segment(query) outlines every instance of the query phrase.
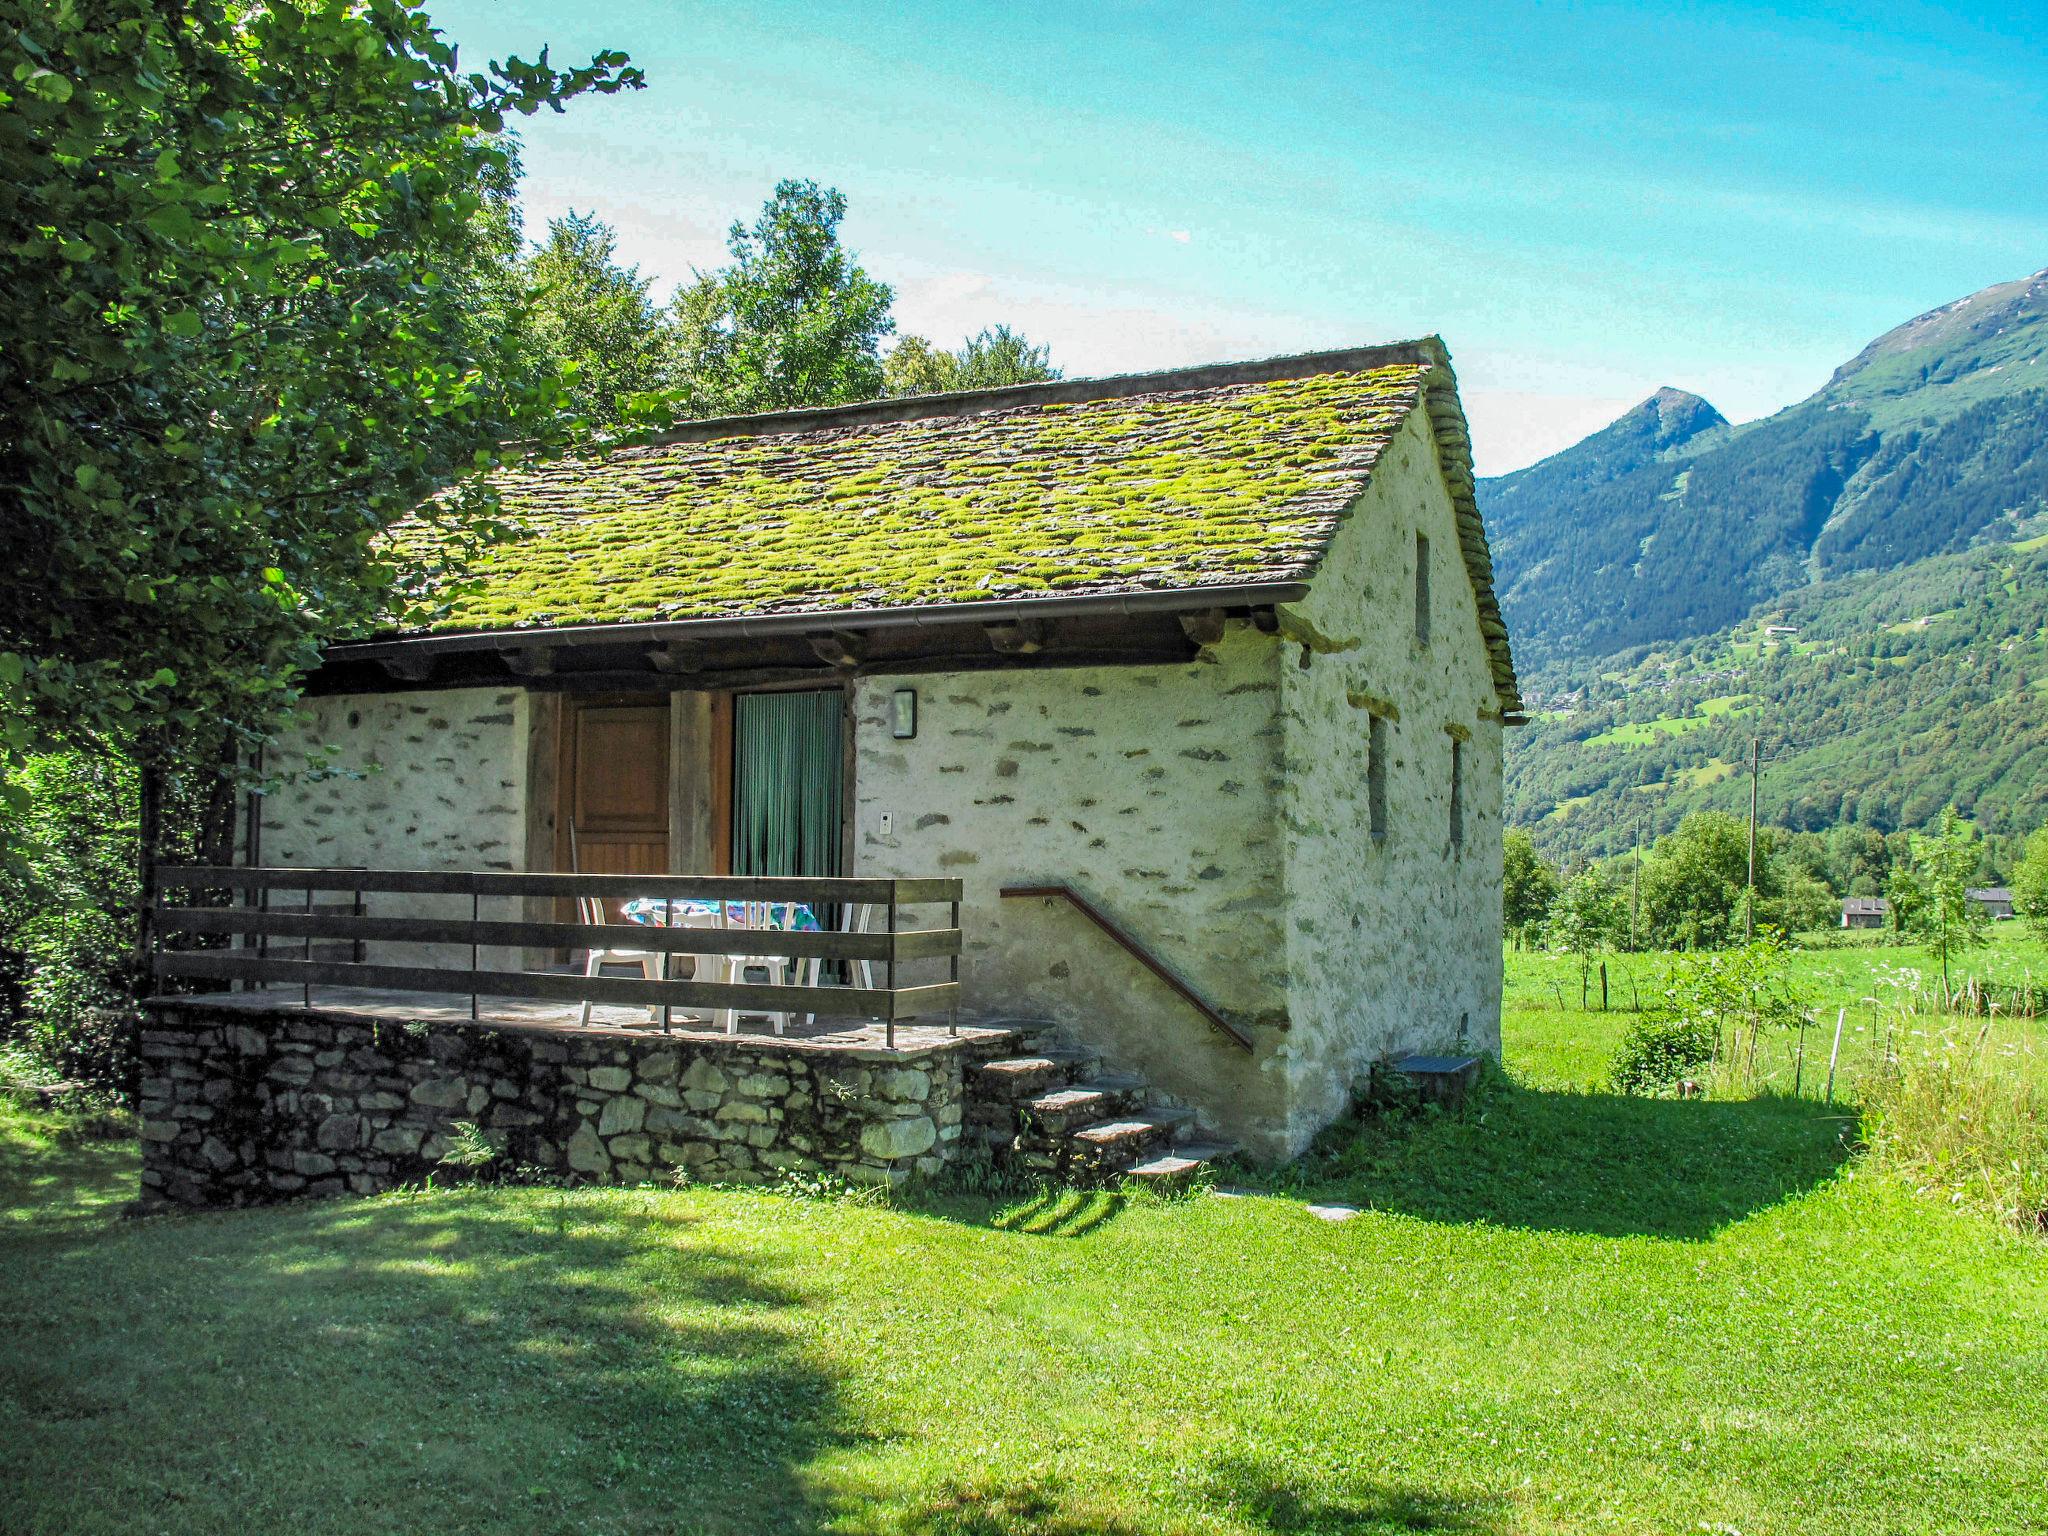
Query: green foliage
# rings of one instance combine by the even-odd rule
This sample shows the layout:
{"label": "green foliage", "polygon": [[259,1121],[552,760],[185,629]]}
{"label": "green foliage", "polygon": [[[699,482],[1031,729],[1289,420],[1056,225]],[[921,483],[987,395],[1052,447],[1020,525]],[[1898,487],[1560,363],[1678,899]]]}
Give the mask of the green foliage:
{"label": "green foliage", "polygon": [[668,379],[667,343],[661,310],[649,297],[650,280],[617,262],[615,231],[594,217],[573,212],[549,222],[547,239],[520,264],[533,345],[551,362],[568,365],[569,393],[578,412],[596,426],[615,429],[627,422],[624,398],[660,390]]}
{"label": "green foliage", "polygon": [[1986,919],[1981,907],[1967,899],[1966,888],[1979,863],[1974,830],[1952,805],[1944,808],[1936,833],[1912,837],[1910,878],[1896,882],[1901,896],[1905,898],[1898,911],[1901,928],[1920,937],[1932,955],[1941,961],[1944,986],[1949,982],[1951,957],[1981,943]]}
{"label": "green foliage", "polygon": [[2048,826],[2034,832],[2025,845],[2025,855],[2013,872],[2011,885],[2015,911],[2037,935],[2048,940]]}
{"label": "green foliage", "polygon": [[783,180],[751,227],[735,222],[728,235],[732,263],[702,278],[678,297],[676,319],[680,388],[693,415],[742,414],[863,400],[883,394],[884,375],[879,343],[894,330],[891,288],[870,278],[839,240],[847,205],[844,194],[811,181]]}
{"label": "green foliage", "polygon": [[492,316],[501,282],[506,117],[640,83],[617,53],[565,72],[515,59],[465,74],[424,13],[401,0],[275,6],[111,0],[76,5],[0,0],[0,55],[12,92],[0,95],[0,176],[8,234],[0,248],[0,505],[13,547],[0,569],[0,770],[59,743],[135,744],[151,759],[220,724],[251,741],[280,717],[320,636],[403,602],[403,575],[375,536],[430,493],[456,550],[490,536],[488,474],[508,441],[553,442],[561,421],[559,385]]}
{"label": "green foliage", "polygon": [[24,793],[16,808],[0,808],[0,840],[20,855],[10,866],[0,866],[0,965],[5,967],[10,997],[0,1013],[2,1029],[56,1074],[117,1094],[127,1089],[131,1042],[122,1037],[117,1011],[133,993],[136,910],[133,898],[137,842],[136,772],[124,759],[71,754],[30,759],[15,777]]}
{"label": "green foliage", "polygon": [[884,393],[890,396],[914,396],[949,392],[958,389],[958,363],[954,354],[937,348],[925,337],[911,334],[901,336],[884,361]]}
{"label": "green foliage", "polygon": [[[2002,843],[2048,820],[2048,606],[2048,547],[1992,546],[1888,571],[1823,581],[1771,604],[1737,627],[1692,641],[1523,673],[1538,716],[1507,743],[1507,812],[1551,858],[1618,854],[1700,810],[1747,811],[1747,738],[1761,727],[1767,756],[1760,805],[1765,822],[1842,840],[1827,876],[1839,894],[1879,894],[1890,863],[1886,834],[1932,826],[1950,801],[1992,835],[1985,854],[1997,865]],[[1674,717],[1697,722],[1681,736],[1654,734],[1633,744],[1614,738],[1617,727]],[[1707,702],[1740,689],[1749,699],[1740,718],[1706,713]],[[1765,625],[1788,626],[1795,634],[1766,636]]]}
{"label": "green foliage", "polygon": [[1588,960],[1616,945],[1627,933],[1628,911],[1624,897],[1602,869],[1589,867],[1565,883],[1550,907],[1546,933],[1552,948]]}
{"label": "green foliage", "polygon": [[1716,1060],[1723,1064],[1723,1086],[1745,1091],[1754,1085],[1759,1044],[1766,1033],[1795,1029],[1810,1019],[1811,991],[1794,973],[1789,949],[1781,932],[1766,928],[1751,942],[1735,948],[1679,956],[1663,989],[1638,1019],[1632,1021],[1617,1051],[1611,1073],[1613,1087],[1624,1092],[1664,1092]]}
{"label": "green foliage", "polygon": [[1978,1210],[2031,1235],[2048,1235],[2048,1063],[2040,1059],[2031,1030],[2014,1039],[1994,1040],[1988,1027],[1949,1023],[1930,1031],[1911,1016],[1898,1020],[1896,1052],[1862,1082],[1863,1137],[1873,1164],[1903,1179],[1920,1192],[1954,1206]]}
{"label": "green foliage", "polygon": [[1503,836],[1503,914],[1505,926],[1518,943],[1524,942],[1525,935],[1545,924],[1558,889],[1558,871],[1537,853],[1533,841],[1525,830],[1511,829]]}
{"label": "green foliage", "polygon": [[1005,324],[979,331],[955,354],[957,366],[957,388],[971,390],[1060,379],[1062,372],[1050,364],[1050,347],[1032,344]]}
{"label": "green foliage", "polygon": [[1064,375],[1050,363],[1050,347],[1033,345],[1008,326],[1001,325],[978,332],[956,352],[939,351],[923,336],[907,335],[901,338],[884,361],[885,393],[892,396],[908,396],[1057,380]]}
{"label": "green foliage", "polygon": [[1662,1094],[1676,1091],[1687,1081],[1697,1079],[1713,1058],[1717,1038],[1709,1021],[1695,1013],[1660,1009],[1632,1015],[1615,1052],[1608,1079],[1615,1092],[1638,1094]]}
{"label": "green foliage", "polygon": [[[1674,833],[1658,841],[1645,860],[1641,881],[1642,924],[1645,934],[1659,947],[1694,949],[1722,946],[1742,933],[1742,903],[1748,879],[1748,833],[1745,823],[1725,814],[1703,813],[1688,817]],[[1761,900],[1778,895],[1767,834],[1759,833],[1758,887]]]}
{"label": "green foliage", "polygon": [[487,1167],[499,1157],[500,1149],[488,1134],[474,1121],[456,1121],[449,1130],[446,1149],[438,1161],[449,1167],[471,1172]]}

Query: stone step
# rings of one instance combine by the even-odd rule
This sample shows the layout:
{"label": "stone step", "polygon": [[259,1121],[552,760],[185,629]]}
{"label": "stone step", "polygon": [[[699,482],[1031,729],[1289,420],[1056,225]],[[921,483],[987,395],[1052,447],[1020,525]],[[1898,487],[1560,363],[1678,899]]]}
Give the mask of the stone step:
{"label": "stone step", "polygon": [[1025,1056],[1005,1057],[971,1066],[979,1090],[989,1097],[1020,1105],[1071,1085],[1077,1079],[1089,1076],[1100,1067],[1099,1058],[1088,1053],[1061,1049]]}
{"label": "stone step", "polygon": [[1076,1131],[1068,1137],[1070,1166],[1077,1172],[1101,1175],[1120,1172],[1183,1138],[1194,1119],[1192,1110],[1153,1107],[1134,1114],[1103,1121]]}
{"label": "stone step", "polygon": [[1138,1108],[1146,1085],[1143,1079],[1132,1075],[1099,1076],[1030,1100],[1024,1107],[1030,1116],[1030,1131],[1039,1137],[1057,1137]]}
{"label": "stone step", "polygon": [[1191,1141],[1179,1144],[1169,1151],[1134,1165],[1126,1170],[1126,1176],[1162,1187],[1172,1187],[1188,1181],[1202,1168],[1222,1162],[1239,1150],[1237,1144],[1225,1141]]}

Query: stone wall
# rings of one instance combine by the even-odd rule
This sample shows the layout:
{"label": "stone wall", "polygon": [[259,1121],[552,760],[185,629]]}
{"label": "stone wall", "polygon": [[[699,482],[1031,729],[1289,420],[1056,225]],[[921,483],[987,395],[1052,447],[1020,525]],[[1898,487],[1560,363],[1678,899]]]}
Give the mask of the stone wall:
{"label": "stone wall", "polygon": [[[400,869],[513,870],[525,865],[527,771],[532,695],[519,689],[473,688],[308,699],[309,721],[270,751],[264,768],[273,785],[262,798],[260,858],[266,865]],[[370,915],[468,918],[468,898],[372,894],[365,903]],[[441,946],[372,944],[365,959],[383,963],[468,965],[468,951]],[[481,958],[486,968],[519,967],[515,952],[487,949]],[[521,917],[516,902],[486,903],[485,918]]]}
{"label": "stone wall", "polygon": [[[963,987],[970,1008],[1046,1016],[1164,1092],[1199,1108],[1212,1126],[1262,1150],[1274,1150],[1265,1129],[1283,1118],[1284,1081],[1265,1069],[1287,1009],[1283,867],[1276,819],[1281,735],[1276,640],[1235,623],[1220,644],[1186,665],[1014,669],[862,679],[855,684],[854,871],[857,875],[953,875],[965,880]],[[1230,1041],[1062,901],[1001,899],[1004,885],[1072,884],[1260,1041],[1252,1055]],[[889,695],[900,686],[919,692],[918,736],[896,741],[888,729]]]}
{"label": "stone wall", "polygon": [[678,1167],[703,1180],[754,1182],[788,1169],[832,1171],[863,1182],[897,1182],[938,1171],[961,1144],[965,1064],[1000,1051],[1004,1036],[969,1037],[900,1052],[748,1037],[688,1038],[617,1029],[396,1023],[336,1012],[247,1006],[162,1003],[142,1035],[143,1196],[148,1201],[192,1205],[242,1204],[305,1194],[366,1193],[422,1179],[436,1168],[458,1121],[478,1124],[499,1148],[502,1162],[600,1181],[630,1182],[669,1176]]}
{"label": "stone wall", "polygon": [[[1282,612],[1286,781],[1280,799],[1286,867],[1289,1139],[1298,1146],[1343,1109],[1354,1084],[1375,1058],[1459,1043],[1499,1051],[1502,744],[1499,706],[1426,413],[1417,411],[1389,447],[1368,489],[1339,529],[1304,602]],[[1368,799],[1370,719],[1376,712],[1387,720],[1386,836],[1372,836]],[[1421,643],[1415,625],[1416,532],[1429,539],[1431,638]],[[1451,845],[1452,743],[1462,737],[1463,846]]]}

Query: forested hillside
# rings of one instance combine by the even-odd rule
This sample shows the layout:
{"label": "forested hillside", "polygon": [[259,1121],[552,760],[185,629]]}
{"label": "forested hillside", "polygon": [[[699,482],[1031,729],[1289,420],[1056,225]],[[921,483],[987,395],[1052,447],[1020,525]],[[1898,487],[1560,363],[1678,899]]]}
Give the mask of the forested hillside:
{"label": "forested hillside", "polygon": [[1988,289],[1911,321],[1869,345],[1812,398],[1762,421],[1731,428],[1699,398],[1665,389],[1595,436],[1534,467],[1480,483],[1480,501],[1492,531],[1503,604],[1524,670],[1719,632],[1753,608],[1827,576],[1885,569],[2015,534],[2022,523],[2048,506],[2048,272]]}
{"label": "forested hillside", "polygon": [[1714,634],[1531,674],[1531,723],[1509,737],[1509,816],[1554,857],[1614,853],[1667,830],[1693,809],[1747,809],[1749,739],[1763,741],[1762,812],[1767,823],[1816,830],[1844,821],[1889,830],[1928,824],[1950,800],[1990,832],[2021,833],[2048,822],[2048,519],[2040,519],[2023,542],[1928,558],[1892,572],[1852,572],[1799,590]]}

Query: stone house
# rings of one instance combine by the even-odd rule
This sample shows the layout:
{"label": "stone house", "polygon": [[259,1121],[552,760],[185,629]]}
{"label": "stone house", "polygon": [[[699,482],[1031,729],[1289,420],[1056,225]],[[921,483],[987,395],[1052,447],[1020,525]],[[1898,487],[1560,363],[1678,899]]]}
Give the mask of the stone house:
{"label": "stone house", "polygon": [[1473,492],[1468,435],[1445,348],[1434,339],[1249,363],[696,422],[604,460],[547,466],[507,480],[504,498],[521,531],[446,590],[431,628],[333,645],[310,682],[307,724],[270,756],[247,855],[262,866],[960,878],[965,882],[961,987],[970,1014],[1039,1018],[1266,1158],[1293,1154],[1345,1108],[1373,1062],[1414,1050],[1499,1048],[1502,733],[1522,707]]}

